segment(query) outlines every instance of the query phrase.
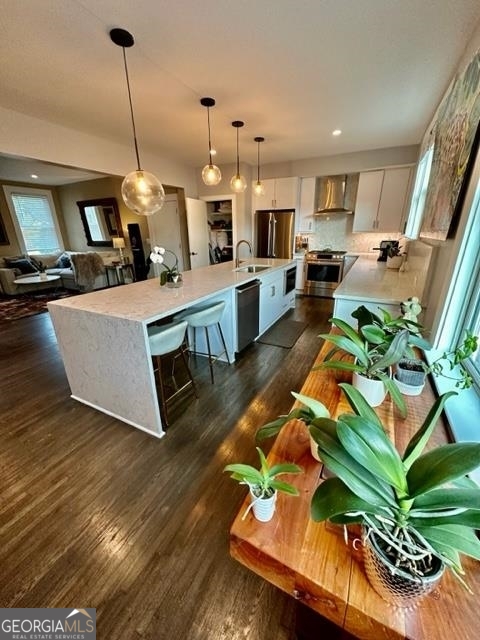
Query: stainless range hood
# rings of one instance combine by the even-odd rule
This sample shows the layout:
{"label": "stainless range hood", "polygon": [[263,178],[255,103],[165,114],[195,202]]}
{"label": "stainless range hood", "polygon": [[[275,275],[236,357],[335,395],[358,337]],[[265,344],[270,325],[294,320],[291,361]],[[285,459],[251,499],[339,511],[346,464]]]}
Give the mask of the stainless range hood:
{"label": "stainless range hood", "polygon": [[316,211],[314,211],[314,215],[343,214],[349,214],[353,213],[352,209],[345,206],[345,195],[348,177],[345,173],[340,175],[325,176],[318,179],[317,192],[319,194],[318,207]]}

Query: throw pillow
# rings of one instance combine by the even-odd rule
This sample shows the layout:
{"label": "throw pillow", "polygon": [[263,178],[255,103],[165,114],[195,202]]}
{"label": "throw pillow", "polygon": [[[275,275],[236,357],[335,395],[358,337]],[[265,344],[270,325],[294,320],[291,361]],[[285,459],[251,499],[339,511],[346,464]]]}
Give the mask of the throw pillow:
{"label": "throw pillow", "polygon": [[71,267],[71,261],[69,255],[65,253],[64,253],[59,256],[59,257],[55,263],[55,267],[62,269],[66,269]]}
{"label": "throw pillow", "polygon": [[30,274],[34,274],[38,272],[38,271],[29,259],[24,258],[20,258],[12,259],[4,258],[8,268],[18,269],[23,275]]}

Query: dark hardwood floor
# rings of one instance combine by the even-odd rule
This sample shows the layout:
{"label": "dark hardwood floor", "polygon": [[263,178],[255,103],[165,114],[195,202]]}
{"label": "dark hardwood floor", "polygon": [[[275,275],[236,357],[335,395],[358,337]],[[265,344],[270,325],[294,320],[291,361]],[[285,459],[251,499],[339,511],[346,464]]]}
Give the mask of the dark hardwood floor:
{"label": "dark hardwood floor", "polygon": [[[0,452],[1,482],[0,511],[0,607],[95,607],[97,611],[97,638],[104,640],[285,640],[293,638],[295,601],[229,558],[228,531],[246,491],[222,472],[224,465],[234,461],[256,463],[254,434],[260,425],[292,407],[291,390],[299,390],[320,348],[319,332],[327,330],[333,301],[316,298],[300,298],[291,318],[308,321],[308,326],[291,350],[263,344],[250,345],[233,366],[217,362],[213,387],[204,359],[192,360],[192,369],[199,388],[200,400],[188,394],[170,410],[171,427],[161,441],[70,399],[69,388],[48,313],[0,325],[0,357],[3,370],[0,385]],[[136,372],[125,369],[125,386]]]}

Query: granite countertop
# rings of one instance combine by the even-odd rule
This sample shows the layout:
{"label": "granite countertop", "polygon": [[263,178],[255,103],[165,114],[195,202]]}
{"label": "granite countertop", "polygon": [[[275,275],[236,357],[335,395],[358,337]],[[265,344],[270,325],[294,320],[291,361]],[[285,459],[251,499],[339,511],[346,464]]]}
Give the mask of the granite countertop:
{"label": "granite countertop", "polygon": [[334,292],[334,299],[350,299],[391,304],[397,304],[413,296],[422,297],[429,262],[417,260],[409,260],[407,270],[402,271],[386,268],[386,262],[377,262],[378,254],[372,255],[359,254],[358,258],[343,280]]}
{"label": "granite countertop", "polygon": [[253,264],[267,265],[270,269],[257,273],[236,271],[233,262],[227,262],[182,272],[183,286],[176,288],[160,286],[158,277],[130,284],[112,287],[48,303],[48,307],[53,306],[89,312],[148,323],[176,312],[213,295],[254,279],[260,279],[264,275],[293,263],[295,260],[283,259],[253,258],[241,262],[240,268]]}

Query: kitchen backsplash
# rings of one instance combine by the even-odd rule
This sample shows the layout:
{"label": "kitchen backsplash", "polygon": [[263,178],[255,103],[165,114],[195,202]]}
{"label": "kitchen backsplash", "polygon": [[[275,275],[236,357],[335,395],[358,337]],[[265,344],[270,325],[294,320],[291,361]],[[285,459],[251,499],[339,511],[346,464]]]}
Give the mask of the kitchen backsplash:
{"label": "kitchen backsplash", "polygon": [[378,247],[381,240],[387,239],[400,240],[400,233],[352,233],[353,215],[332,213],[330,216],[315,217],[314,222],[313,233],[309,234],[309,250],[318,250],[328,248],[339,250],[345,250],[350,253],[361,253],[372,252],[373,247]]}

